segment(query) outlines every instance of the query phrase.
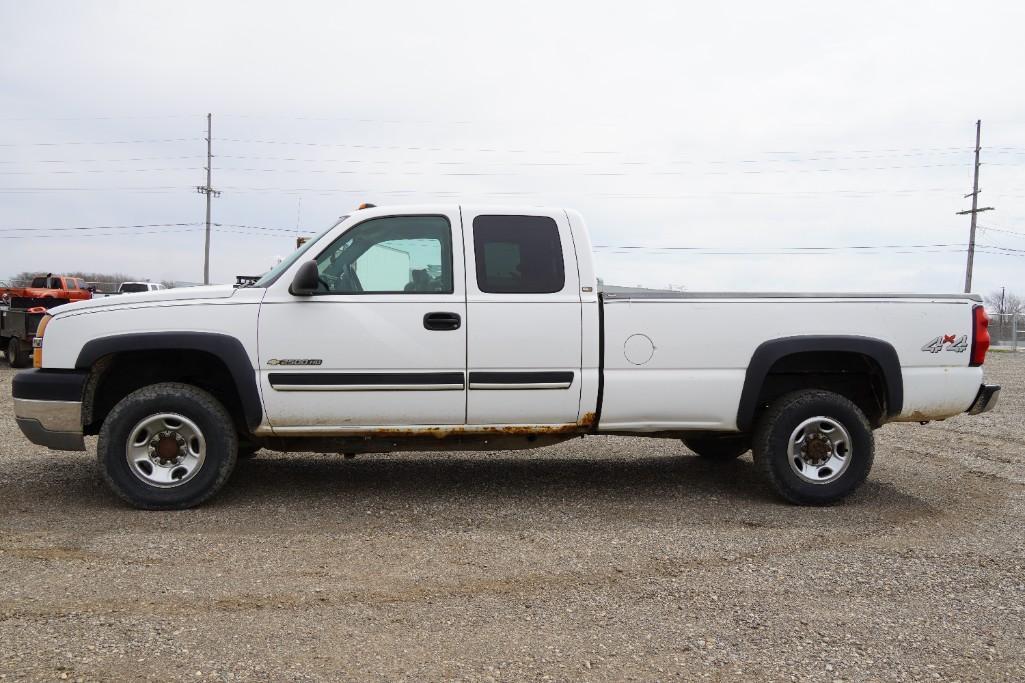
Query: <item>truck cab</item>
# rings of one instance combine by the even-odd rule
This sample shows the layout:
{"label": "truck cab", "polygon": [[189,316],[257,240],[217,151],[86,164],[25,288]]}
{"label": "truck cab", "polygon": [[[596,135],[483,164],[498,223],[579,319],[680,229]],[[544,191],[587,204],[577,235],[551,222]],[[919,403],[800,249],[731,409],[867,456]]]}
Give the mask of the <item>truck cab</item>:
{"label": "truck cab", "polygon": [[[479,426],[497,429],[531,426],[555,430],[574,427],[595,411],[598,338],[593,328],[584,343],[582,309],[586,302],[593,322],[597,323],[597,297],[591,264],[578,262],[575,244],[586,244],[586,234],[574,234],[570,216],[564,210],[534,211],[528,216],[467,207],[444,210],[429,208],[396,214],[381,209],[361,210],[358,223],[335,238],[324,240],[314,260],[316,276],[304,290],[293,286],[286,263],[254,285],[266,289],[258,328],[260,379],[270,429],[277,435],[322,431],[334,434],[375,426],[390,430],[411,430],[439,426],[455,431]],[[296,344],[296,330],[303,330],[301,344]]]}

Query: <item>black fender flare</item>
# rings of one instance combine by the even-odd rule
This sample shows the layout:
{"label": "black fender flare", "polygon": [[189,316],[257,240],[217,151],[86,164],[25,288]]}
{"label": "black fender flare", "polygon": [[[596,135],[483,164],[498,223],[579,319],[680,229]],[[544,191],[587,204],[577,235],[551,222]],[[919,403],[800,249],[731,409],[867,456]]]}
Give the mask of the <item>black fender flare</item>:
{"label": "black fender flare", "polygon": [[863,336],[831,336],[805,335],[779,338],[765,341],[756,348],[748,365],[737,413],[737,427],[742,431],[750,431],[753,426],[759,396],[770,369],[778,360],[793,354],[805,352],[852,352],[866,356],[874,360],[882,371],[886,389],[886,416],[893,417],[899,415],[903,407],[903,378],[898,354],[892,345],[885,341]]}
{"label": "black fender flare", "polygon": [[244,345],[235,337],[223,334],[202,332],[171,332],[122,334],[94,339],[84,345],[76,359],[76,369],[90,370],[100,358],[121,352],[167,350],[186,350],[207,352],[221,360],[229,370],[242,404],[246,425],[252,430],[259,426],[263,417],[262,403],[256,377],[256,371],[250,361]]}

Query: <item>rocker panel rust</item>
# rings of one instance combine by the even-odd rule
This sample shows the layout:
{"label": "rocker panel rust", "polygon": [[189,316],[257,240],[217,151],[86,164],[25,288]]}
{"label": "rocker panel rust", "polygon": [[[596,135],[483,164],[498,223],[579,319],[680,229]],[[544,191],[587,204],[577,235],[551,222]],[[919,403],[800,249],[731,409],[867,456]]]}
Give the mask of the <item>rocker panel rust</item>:
{"label": "rocker panel rust", "polygon": [[467,439],[495,436],[570,436],[582,435],[596,430],[596,412],[587,412],[575,423],[552,425],[512,425],[420,426],[401,428],[332,429],[328,427],[274,431],[270,428],[262,428],[257,432],[256,436],[289,438],[318,437],[330,437],[344,439],[414,439],[427,440],[432,439],[440,441],[452,438]]}

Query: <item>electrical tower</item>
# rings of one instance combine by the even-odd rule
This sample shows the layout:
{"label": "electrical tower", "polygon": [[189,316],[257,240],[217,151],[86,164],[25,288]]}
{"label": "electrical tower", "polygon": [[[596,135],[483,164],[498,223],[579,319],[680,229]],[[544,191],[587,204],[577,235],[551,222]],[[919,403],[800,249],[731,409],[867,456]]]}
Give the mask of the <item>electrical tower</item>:
{"label": "electrical tower", "polygon": [[974,174],[973,192],[964,196],[964,198],[972,197],[972,209],[958,212],[957,215],[971,214],[970,230],[964,292],[971,293],[977,222],[977,214],[984,211],[994,210],[994,207],[978,207],[979,184],[981,128],[981,120],[977,120],[976,131]]}
{"label": "electrical tower", "polygon": [[[207,119],[207,147],[206,182],[205,186],[197,186],[197,192],[206,195],[205,245],[204,252],[204,272],[203,283],[206,285],[210,284],[209,270],[210,256],[211,224],[211,199],[220,195],[220,191],[213,189],[211,183],[212,155],[212,115],[208,112]],[[973,219],[973,235],[974,233],[974,217]]]}

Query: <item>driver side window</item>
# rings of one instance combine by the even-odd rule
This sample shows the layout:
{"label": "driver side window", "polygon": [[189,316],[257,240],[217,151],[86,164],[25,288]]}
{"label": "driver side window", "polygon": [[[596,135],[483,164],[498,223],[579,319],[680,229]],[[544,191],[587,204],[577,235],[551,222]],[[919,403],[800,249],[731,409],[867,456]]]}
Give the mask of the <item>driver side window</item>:
{"label": "driver side window", "polygon": [[447,218],[440,216],[396,216],[367,220],[346,232],[316,258],[320,279],[319,292],[339,294],[382,293],[453,293],[451,228]]}

